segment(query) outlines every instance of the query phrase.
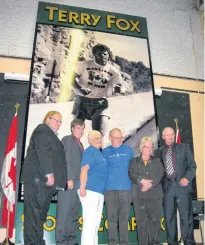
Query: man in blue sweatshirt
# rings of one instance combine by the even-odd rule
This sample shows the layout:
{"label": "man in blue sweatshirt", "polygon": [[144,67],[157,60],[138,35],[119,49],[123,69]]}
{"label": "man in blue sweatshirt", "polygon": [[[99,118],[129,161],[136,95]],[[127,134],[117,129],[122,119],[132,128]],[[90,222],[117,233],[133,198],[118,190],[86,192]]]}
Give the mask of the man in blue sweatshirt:
{"label": "man in blue sweatshirt", "polygon": [[117,128],[110,130],[109,137],[111,145],[105,148],[102,153],[108,164],[108,176],[105,191],[105,201],[107,213],[108,225],[108,245],[117,245],[118,243],[117,239],[118,225],[119,220],[119,239],[120,237],[119,245],[128,245],[128,220],[132,198],[131,195],[131,182],[128,173],[128,169],[130,162],[134,157],[134,153],[130,147],[122,143],[123,142],[123,138],[121,130]]}

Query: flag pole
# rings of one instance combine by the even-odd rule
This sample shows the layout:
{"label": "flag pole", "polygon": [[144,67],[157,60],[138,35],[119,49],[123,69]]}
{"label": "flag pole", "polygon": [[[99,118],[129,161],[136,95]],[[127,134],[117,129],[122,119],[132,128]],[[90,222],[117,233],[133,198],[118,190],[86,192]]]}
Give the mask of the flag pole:
{"label": "flag pole", "polygon": [[19,110],[20,104],[18,102],[15,106],[16,111],[16,115],[18,112],[18,108]]}
{"label": "flag pole", "polygon": [[9,245],[9,228],[10,214],[10,202],[7,198],[8,213],[7,218],[7,222],[6,237],[6,245]]}
{"label": "flag pole", "polygon": [[9,226],[10,218],[10,203],[8,199],[7,200],[8,211],[7,220],[6,235],[6,236],[5,240],[1,243],[0,244],[3,245],[16,245],[10,241],[9,236],[9,228],[10,224]]}
{"label": "flag pole", "polygon": [[[184,244],[183,240],[181,236],[181,229],[180,220],[180,216],[178,208],[177,209],[177,224],[178,238],[179,239],[178,242],[179,240],[178,244]],[[179,120],[176,118],[175,117],[174,121],[176,125],[176,140],[177,142],[178,134],[179,130],[178,123]]]}
{"label": "flag pole", "polygon": [[175,117],[174,121],[176,125],[176,131],[177,133],[176,138],[177,140],[178,132],[178,128],[179,130],[178,125],[178,121],[180,121],[176,118]]}

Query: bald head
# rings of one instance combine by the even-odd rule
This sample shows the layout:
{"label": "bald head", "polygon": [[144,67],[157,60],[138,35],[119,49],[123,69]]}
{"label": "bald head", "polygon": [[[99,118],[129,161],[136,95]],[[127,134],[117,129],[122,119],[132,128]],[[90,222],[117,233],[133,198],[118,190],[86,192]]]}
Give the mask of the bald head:
{"label": "bald head", "polygon": [[173,128],[171,127],[167,127],[163,129],[162,132],[162,138],[164,139],[165,143],[165,144],[169,146],[174,144],[175,140],[175,132]]}
{"label": "bald head", "polygon": [[162,131],[162,137],[165,133],[170,132],[172,131],[174,134],[174,129],[171,127],[165,127]]}
{"label": "bald head", "polygon": [[109,139],[113,147],[120,147],[122,145],[123,139],[122,131],[120,129],[116,128],[115,128],[111,130],[109,134]]}
{"label": "bald head", "polygon": [[122,131],[118,128],[112,128],[114,129],[110,130],[109,135],[111,136],[117,132],[118,133],[122,135]]}
{"label": "bald head", "polygon": [[93,130],[89,132],[88,136],[88,140],[91,146],[95,146],[94,147],[99,149],[100,148],[102,147],[102,135],[99,131],[95,130]]}

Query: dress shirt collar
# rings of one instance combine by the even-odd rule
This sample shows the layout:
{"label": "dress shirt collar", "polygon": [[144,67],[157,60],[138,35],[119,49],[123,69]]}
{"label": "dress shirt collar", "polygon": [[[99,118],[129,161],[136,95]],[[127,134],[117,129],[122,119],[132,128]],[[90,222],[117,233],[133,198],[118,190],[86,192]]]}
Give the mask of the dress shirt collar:
{"label": "dress shirt collar", "polygon": [[75,137],[72,133],[72,135],[73,137],[76,142],[81,143],[80,138]]}
{"label": "dress shirt collar", "polygon": [[165,144],[165,148],[168,149],[169,148],[173,149],[176,144],[174,142],[173,144],[169,146]]}
{"label": "dress shirt collar", "polygon": [[54,133],[57,137],[58,135],[57,131],[56,131],[53,129],[47,124],[46,124]]}
{"label": "dress shirt collar", "polygon": [[[152,156],[149,156],[151,157],[147,160],[147,164],[150,163],[152,163]],[[144,160],[142,159],[142,155],[140,155],[140,161],[144,166]]]}
{"label": "dress shirt collar", "polygon": [[119,145],[121,146],[115,147],[111,144],[110,147],[113,149],[120,149],[123,145],[124,144]]}

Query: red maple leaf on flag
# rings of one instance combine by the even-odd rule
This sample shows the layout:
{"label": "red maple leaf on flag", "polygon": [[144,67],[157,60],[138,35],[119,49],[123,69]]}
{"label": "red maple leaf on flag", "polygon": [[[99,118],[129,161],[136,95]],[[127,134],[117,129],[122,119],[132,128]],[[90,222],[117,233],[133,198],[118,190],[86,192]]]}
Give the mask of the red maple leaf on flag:
{"label": "red maple leaf on flag", "polygon": [[10,184],[14,183],[13,184],[13,190],[16,191],[16,168],[15,164],[16,160],[13,156],[11,160],[10,171],[8,173],[9,178],[10,176],[11,182],[5,186],[7,187],[5,188],[8,188]]}
{"label": "red maple leaf on flag", "polygon": [[15,219],[15,207],[16,199],[15,201],[16,189],[16,170],[17,148],[17,136],[18,122],[18,118],[17,113],[16,113],[13,118],[9,132],[6,148],[4,161],[2,167],[1,178],[1,182],[2,188],[4,192],[5,197],[4,198],[2,212],[2,225],[7,227],[8,237],[8,238],[12,238],[13,234]]}

